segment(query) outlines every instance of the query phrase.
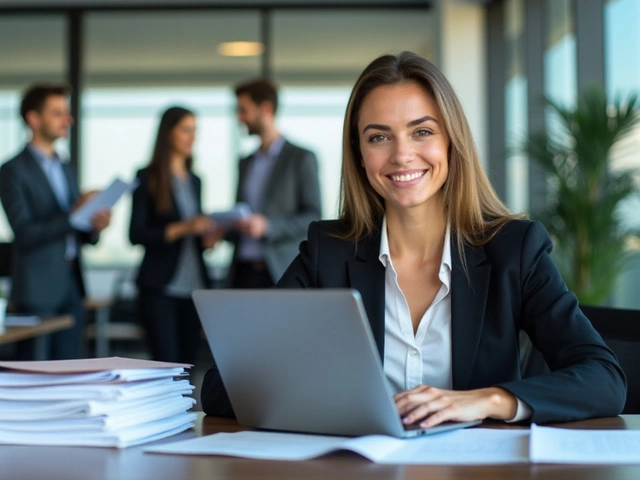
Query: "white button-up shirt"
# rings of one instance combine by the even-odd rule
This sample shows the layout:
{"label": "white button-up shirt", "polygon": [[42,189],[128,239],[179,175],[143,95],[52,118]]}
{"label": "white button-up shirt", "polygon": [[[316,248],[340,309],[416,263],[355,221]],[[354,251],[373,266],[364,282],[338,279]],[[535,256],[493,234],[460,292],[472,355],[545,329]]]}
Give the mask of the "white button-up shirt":
{"label": "white button-up shirt", "polygon": [[[439,278],[442,284],[433,301],[424,314],[414,335],[409,306],[398,282],[398,276],[392,261],[389,248],[386,219],[384,218],[382,227],[379,259],[385,268],[385,331],[384,372],[394,392],[399,393],[423,384],[443,389],[452,389],[451,295],[451,273],[452,271],[450,226],[446,228]],[[523,420],[531,416],[531,409],[518,398],[518,406],[516,416],[510,422]]]}
{"label": "white button-up shirt", "polygon": [[399,285],[397,272],[394,268],[390,253],[385,219],[383,223],[379,259],[385,267],[385,337],[384,370],[395,394],[424,384],[444,389],[452,389],[451,326],[451,263],[450,230],[447,226],[443,253],[439,273],[439,278],[442,284],[433,301],[424,314],[414,336],[409,306]]}

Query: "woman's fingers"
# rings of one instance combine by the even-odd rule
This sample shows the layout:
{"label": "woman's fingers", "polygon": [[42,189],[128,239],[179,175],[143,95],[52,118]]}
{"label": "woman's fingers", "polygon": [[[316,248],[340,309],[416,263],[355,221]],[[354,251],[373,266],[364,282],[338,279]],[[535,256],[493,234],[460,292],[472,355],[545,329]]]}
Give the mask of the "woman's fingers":
{"label": "woman's fingers", "polygon": [[437,388],[421,385],[411,390],[400,393],[394,396],[395,403],[399,413],[402,418],[408,417],[410,419],[404,423],[410,424],[418,420],[421,413],[427,414],[431,411],[434,411],[441,407],[442,399],[442,391]]}
{"label": "woman's fingers", "polygon": [[432,400],[420,403],[412,410],[403,416],[402,420],[404,424],[409,425],[413,424],[430,417],[430,416],[447,408],[450,407],[451,403],[449,399],[443,396],[441,396]]}
{"label": "woman's fingers", "polygon": [[422,385],[411,390],[394,395],[396,406],[404,424],[408,425],[420,422],[420,426],[424,428],[432,427],[446,421],[468,421],[487,418],[488,414],[488,404],[491,392],[487,389],[464,391],[451,391]]}
{"label": "woman's fingers", "polygon": [[420,428],[430,428],[444,422],[449,421],[465,421],[461,419],[461,413],[459,405],[455,403],[451,403],[445,407],[434,412],[430,415],[422,420],[420,423]]}

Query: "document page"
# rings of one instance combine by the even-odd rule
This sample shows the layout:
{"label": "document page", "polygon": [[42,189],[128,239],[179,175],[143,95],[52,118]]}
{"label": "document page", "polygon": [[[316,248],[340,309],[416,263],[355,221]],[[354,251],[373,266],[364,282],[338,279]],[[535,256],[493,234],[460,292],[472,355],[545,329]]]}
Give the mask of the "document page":
{"label": "document page", "polygon": [[193,365],[188,364],[165,362],[149,360],[117,357],[109,357],[107,358],[94,358],[67,360],[27,361],[0,361],[0,368],[17,371],[37,373],[48,373],[65,374],[91,372],[103,372],[108,370],[149,369],[171,369],[179,367],[185,368],[189,368]]}
{"label": "document page", "polygon": [[113,431],[94,431],[90,430],[82,431],[49,432],[45,431],[38,432],[34,436],[33,432],[9,431],[0,428],[0,444],[43,445],[76,446],[95,446],[123,448],[164,438],[186,430],[193,427],[197,414],[184,412],[167,418]]}
{"label": "document page", "polygon": [[502,429],[472,428],[417,438],[413,439],[403,440],[403,446],[384,458],[380,463],[393,464],[434,464],[481,465],[529,463],[529,429]]}
{"label": "document page", "polygon": [[530,459],[532,463],[594,464],[611,464],[640,463],[640,430],[596,430],[568,429],[548,427],[541,427],[534,424],[531,427]]}
{"label": "document page", "polygon": [[28,388],[0,387],[0,400],[8,400],[27,401],[40,399],[55,400],[107,400],[116,401],[140,399],[171,393],[178,395],[190,395],[194,388],[187,380],[160,379],[140,382],[105,384],[82,384],[37,386]]}
{"label": "document page", "polygon": [[145,448],[145,452],[158,453],[205,455],[223,455],[259,459],[288,460],[307,460],[340,449],[342,444],[350,439],[345,437],[272,432],[256,431],[244,431],[233,433],[220,433],[172,443]]}
{"label": "document page", "polygon": [[251,211],[250,207],[247,203],[239,202],[230,209],[231,210],[212,212],[209,216],[214,223],[218,226],[229,227],[233,225],[237,221],[250,215]]}
{"label": "document page", "polygon": [[134,189],[137,185],[137,180],[129,183],[116,178],[106,189],[99,192],[85,203],[77,210],[70,215],[70,222],[73,227],[78,230],[87,232],[91,230],[91,219],[95,213],[102,209],[110,209],[115,205],[122,195]]}
{"label": "document page", "polygon": [[340,450],[348,450],[359,454],[377,463],[394,464],[489,464],[524,463],[528,462],[528,441],[529,431],[525,429],[480,429],[476,428],[447,432],[435,435],[408,439],[399,439],[382,435],[374,435],[352,438],[300,434],[253,431],[246,431],[234,433],[221,433],[147,448],[144,452],[157,453],[238,456],[248,458],[282,460],[306,460]]}

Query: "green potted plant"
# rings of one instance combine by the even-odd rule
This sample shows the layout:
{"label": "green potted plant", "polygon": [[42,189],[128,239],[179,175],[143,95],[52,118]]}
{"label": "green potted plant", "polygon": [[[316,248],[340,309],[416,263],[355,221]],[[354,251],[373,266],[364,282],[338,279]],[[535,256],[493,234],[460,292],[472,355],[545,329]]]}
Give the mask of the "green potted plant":
{"label": "green potted plant", "polygon": [[551,114],[550,122],[545,132],[532,136],[524,148],[529,157],[543,167],[548,176],[547,206],[541,211],[533,212],[533,216],[543,222],[554,240],[554,258],[569,288],[574,291],[582,304],[597,305],[603,303],[611,292],[617,277],[628,263],[629,253],[625,245],[629,236],[634,233],[627,230],[622,225],[618,208],[621,202],[639,191],[632,170],[612,170],[610,164],[612,149],[631,133],[640,120],[638,113],[638,96],[634,94],[608,102],[604,89],[593,85],[581,94],[575,108],[567,108],[549,99],[545,100]]}

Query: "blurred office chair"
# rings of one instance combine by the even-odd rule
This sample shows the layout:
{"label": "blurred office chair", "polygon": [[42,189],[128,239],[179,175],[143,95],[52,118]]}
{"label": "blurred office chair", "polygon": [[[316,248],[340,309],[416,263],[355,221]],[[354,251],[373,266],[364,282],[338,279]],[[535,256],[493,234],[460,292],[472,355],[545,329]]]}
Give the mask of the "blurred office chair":
{"label": "blurred office chair", "polygon": [[[0,296],[8,299],[10,295],[11,285],[11,275],[12,253],[12,242],[0,242]],[[7,305],[7,309],[11,310],[11,305]]]}
{"label": "blurred office chair", "polygon": [[[117,274],[113,284],[111,297],[107,299],[86,299],[85,304],[88,314],[88,323],[84,333],[87,339],[95,341],[95,357],[107,357],[112,355],[113,346],[112,342],[136,342],[142,345],[144,338],[144,331],[138,319],[137,296],[137,289],[135,285],[135,270],[124,269]],[[135,356],[128,350],[122,354],[126,356]],[[138,351],[143,347],[139,346]],[[124,346],[120,345],[120,350]]]}
{"label": "blurred office chair", "polygon": [[[626,404],[622,413],[629,414],[640,414],[640,310],[633,310],[594,306],[581,306],[580,308],[600,334],[607,345],[614,353],[627,378],[628,388]],[[523,378],[545,373],[550,371],[541,353],[535,349],[527,336],[523,334],[521,338],[521,374]]]}
{"label": "blurred office chair", "polygon": [[12,242],[0,242],[0,277],[7,278],[11,277],[11,268],[12,246]]}
{"label": "blurred office chair", "polygon": [[632,414],[640,414],[640,310],[634,310],[592,306],[581,306],[581,310],[590,320],[594,326],[617,357],[619,363],[626,375],[628,384],[627,399],[623,413]]}

